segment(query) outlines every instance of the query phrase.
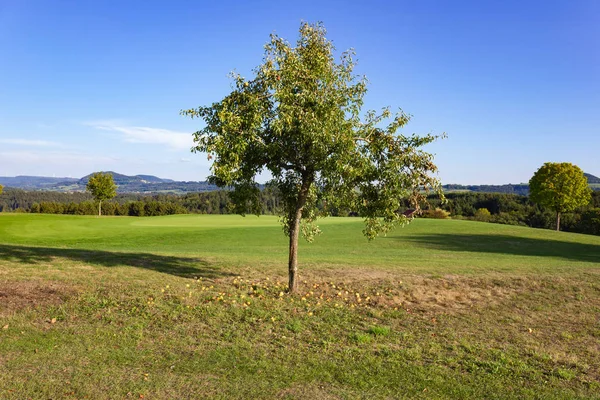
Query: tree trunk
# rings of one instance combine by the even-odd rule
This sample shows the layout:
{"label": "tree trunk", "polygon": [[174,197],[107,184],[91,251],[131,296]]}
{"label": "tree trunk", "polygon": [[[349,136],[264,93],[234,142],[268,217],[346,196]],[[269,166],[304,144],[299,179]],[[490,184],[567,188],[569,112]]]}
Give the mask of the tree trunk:
{"label": "tree trunk", "polygon": [[294,294],[297,290],[297,255],[299,234],[300,228],[300,223],[302,210],[301,208],[296,210],[296,214],[291,226],[289,238],[289,261],[288,265],[289,277],[289,292]]}
{"label": "tree trunk", "polygon": [[560,231],[560,218],[561,214],[558,210],[557,212],[556,229],[556,231]]}
{"label": "tree trunk", "polygon": [[303,182],[297,201],[296,209],[292,220],[290,221],[291,225],[289,228],[289,260],[288,264],[289,280],[289,284],[288,288],[290,293],[295,293],[298,287],[297,270],[297,259],[298,243],[300,228],[300,224],[302,216],[302,211],[306,202],[312,180],[303,177]]}
{"label": "tree trunk", "polygon": [[101,201],[99,201],[98,216],[101,216]]}

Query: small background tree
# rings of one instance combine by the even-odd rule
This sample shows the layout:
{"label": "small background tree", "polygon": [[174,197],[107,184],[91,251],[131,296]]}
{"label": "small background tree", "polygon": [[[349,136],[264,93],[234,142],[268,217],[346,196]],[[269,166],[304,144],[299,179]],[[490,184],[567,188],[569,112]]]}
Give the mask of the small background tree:
{"label": "small background tree", "polygon": [[556,163],[548,162],[541,166],[536,172],[529,182],[530,190],[530,199],[534,202],[551,209],[556,213],[556,230],[560,231],[560,221],[561,213],[572,211],[589,203],[591,198],[591,190],[589,187],[587,179],[580,168],[570,163]]}
{"label": "small background tree", "polygon": [[3,188],[2,184],[1,186],[0,184],[0,194],[2,194]]}
{"label": "small background tree", "polygon": [[475,211],[474,215],[474,219],[478,221],[485,222],[489,222],[491,218],[491,214],[489,210],[486,208],[480,208]]}
{"label": "small background tree", "polygon": [[208,106],[181,111],[183,115],[202,118],[207,126],[194,134],[195,151],[208,153],[209,160],[214,159],[209,180],[217,185],[234,187],[230,195],[238,213],[261,213],[260,192],[256,176],[266,170],[273,177],[269,184],[281,195],[281,215],[284,231],[289,238],[289,291],[294,292],[297,287],[297,261],[298,239],[300,231],[309,242],[320,232],[314,223],[317,217],[329,215],[331,210],[350,209],[366,219],[364,234],[370,239],[408,221],[399,211],[407,197],[416,210],[425,199],[425,190],[440,189],[440,183],[429,174],[438,170],[432,161],[433,156],[419,149],[437,138],[432,135],[403,135],[398,132],[409,120],[409,116],[401,111],[394,115],[387,108],[381,113],[361,111],[367,81],[352,74],[355,65],[352,51],[342,53],[339,63],[334,60],[334,48],[321,24],[302,23],[296,47],[274,34],[266,45],[264,60],[254,71],[255,76],[249,80],[233,73],[233,91],[220,101]]}
{"label": "small background tree", "polygon": [[116,196],[116,186],[113,180],[112,174],[99,172],[91,175],[86,186],[86,190],[91,193],[91,194],[98,203],[98,215],[101,216],[101,207],[102,201],[106,200],[110,200]]}

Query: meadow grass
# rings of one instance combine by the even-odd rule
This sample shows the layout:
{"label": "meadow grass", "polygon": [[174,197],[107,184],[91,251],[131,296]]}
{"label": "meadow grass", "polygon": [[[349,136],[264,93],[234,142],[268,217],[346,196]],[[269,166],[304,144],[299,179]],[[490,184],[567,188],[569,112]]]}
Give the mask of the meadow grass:
{"label": "meadow grass", "polygon": [[312,244],[300,243],[301,293],[292,297],[285,292],[287,241],[275,217],[184,215],[146,218],[0,214],[0,398],[100,398],[469,398],[600,398],[600,237],[464,221],[418,220],[370,243],[361,235],[362,221],[352,218],[330,218],[319,222],[324,233]]}

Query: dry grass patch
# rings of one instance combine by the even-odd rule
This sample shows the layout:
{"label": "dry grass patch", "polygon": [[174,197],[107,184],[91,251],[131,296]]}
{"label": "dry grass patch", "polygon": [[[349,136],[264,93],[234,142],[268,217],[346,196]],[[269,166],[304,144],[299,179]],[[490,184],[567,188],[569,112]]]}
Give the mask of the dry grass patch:
{"label": "dry grass patch", "polygon": [[[380,308],[405,309],[422,312],[443,312],[450,313],[479,306],[489,306],[499,303],[521,291],[529,290],[529,283],[519,276],[507,276],[496,278],[492,276],[478,277],[459,275],[448,275],[441,277],[430,277],[418,275],[395,274],[388,271],[353,269],[345,271],[344,275],[311,271],[305,275],[299,290],[299,296],[341,300],[346,303]],[[284,284],[276,277],[271,279]]]}
{"label": "dry grass patch", "polygon": [[48,281],[5,281],[0,282],[0,317],[6,317],[28,309],[41,308],[45,308],[51,306],[56,306],[63,303],[68,299],[76,295],[78,291],[73,287],[61,282],[49,282]]}
{"label": "dry grass patch", "polygon": [[327,400],[337,400],[345,398],[344,396],[334,394],[335,391],[330,384],[314,383],[308,384],[296,384],[279,392],[276,397],[277,399],[296,400],[314,400],[318,399]]}

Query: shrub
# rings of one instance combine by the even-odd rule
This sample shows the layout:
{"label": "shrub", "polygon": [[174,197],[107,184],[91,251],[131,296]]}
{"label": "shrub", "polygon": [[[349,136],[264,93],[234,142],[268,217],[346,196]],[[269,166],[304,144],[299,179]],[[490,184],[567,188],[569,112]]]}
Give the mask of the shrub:
{"label": "shrub", "polygon": [[424,212],[423,210],[422,217],[426,218],[441,219],[445,219],[449,218],[450,213],[448,211],[438,208],[434,208],[436,209],[424,210]]}
{"label": "shrub", "polygon": [[491,214],[489,210],[486,208],[480,208],[475,211],[474,215],[474,219],[478,221],[485,222],[489,222],[491,218]]}

